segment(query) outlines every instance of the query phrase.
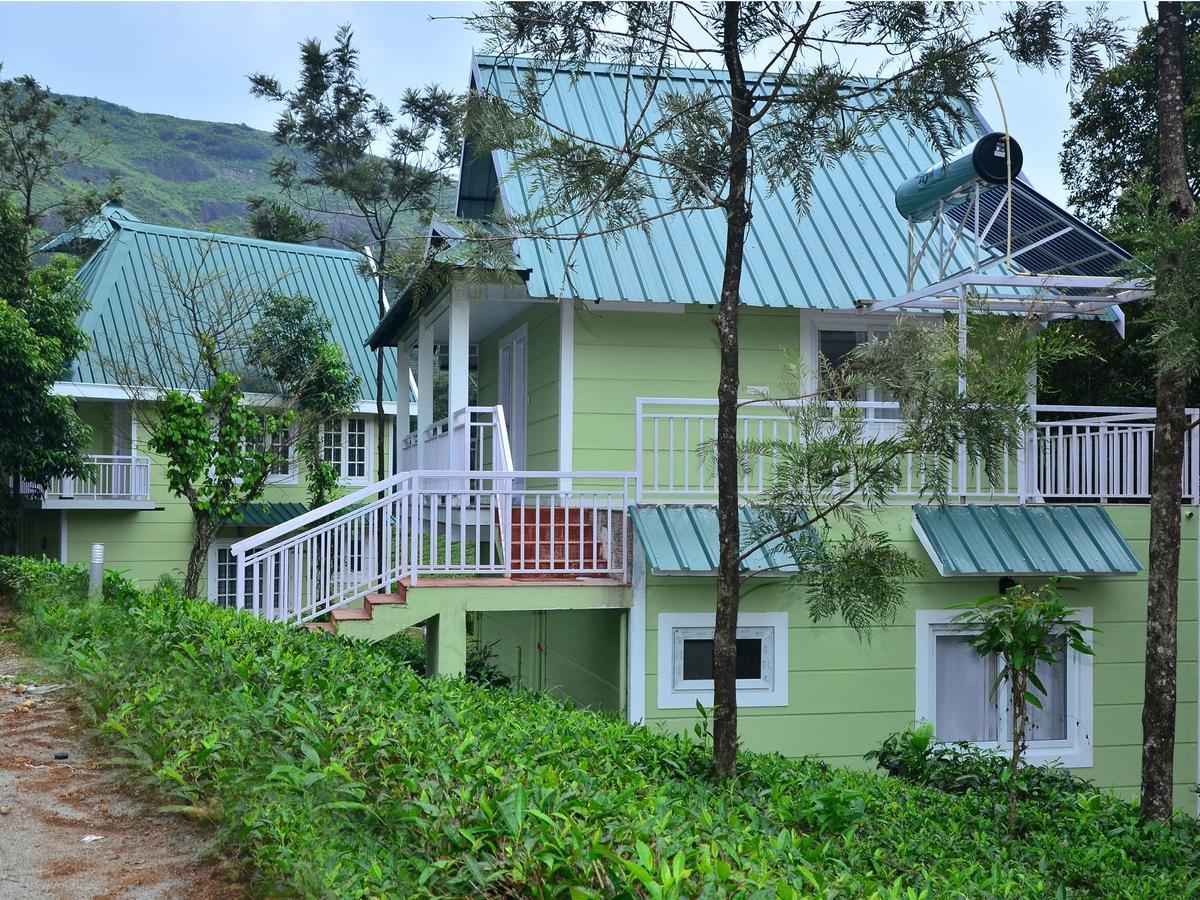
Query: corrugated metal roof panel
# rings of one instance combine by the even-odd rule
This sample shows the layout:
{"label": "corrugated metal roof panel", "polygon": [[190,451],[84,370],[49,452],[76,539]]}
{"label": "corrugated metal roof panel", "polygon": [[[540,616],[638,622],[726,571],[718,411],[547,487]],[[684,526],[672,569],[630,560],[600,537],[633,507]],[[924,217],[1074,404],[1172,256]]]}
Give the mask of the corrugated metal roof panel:
{"label": "corrugated metal roof panel", "polygon": [[241,520],[233,523],[238,526],[249,527],[269,527],[289,520],[305,513],[309,509],[301,502],[278,502],[276,503],[254,503],[249,505],[243,510]]}
{"label": "corrugated metal roof panel", "polygon": [[1141,565],[1103,507],[1078,505],[970,505],[937,507],[921,505],[914,507],[913,529],[941,574],[951,576],[1012,575],[1101,575],[1132,574],[1140,571]]}
{"label": "corrugated metal roof panel", "polygon": [[[716,507],[711,505],[665,505],[650,504],[631,506],[629,511],[651,570],[656,574],[679,575],[711,575],[716,573],[718,557],[718,527]],[[777,539],[754,552],[743,563],[742,570],[749,572],[769,572],[782,575],[792,575],[801,571],[795,560]],[[740,507],[740,518],[744,537],[753,533],[757,515],[752,507]]]}
{"label": "corrugated metal roof panel", "polygon": [[[375,283],[359,271],[361,256],[355,252],[178,229],[138,222],[113,220],[115,230],[81,269],[77,279],[91,308],[81,317],[81,326],[93,341],[93,347],[76,360],[68,380],[84,383],[121,384],[111,362],[147,336],[143,304],[159,304],[172,295],[167,272],[187,273],[198,268],[252,289],[276,290],[286,294],[305,294],[314,300],[332,325],[332,339],[341,346],[349,362],[361,380],[360,399],[374,399],[375,356],[363,346],[363,340],[377,324]],[[390,401],[397,397],[395,362],[384,366],[384,397]],[[189,358],[195,350],[180,343],[175,350]]]}
{"label": "corrugated metal roof panel", "polygon": [[[804,216],[797,215],[794,193],[785,185],[772,192],[761,175],[753,184],[754,217],[747,237],[742,299],[745,306],[850,309],[857,299],[888,299],[908,289],[905,269],[908,226],[894,208],[894,188],[905,179],[942,160],[934,148],[891,121],[873,139],[880,151],[843,159],[816,174],[811,205]],[[585,300],[702,303],[717,303],[724,244],[724,225],[718,209],[668,216],[650,223],[647,231],[632,229],[620,235],[587,237],[574,248],[570,241],[520,242],[521,263],[532,268],[528,291],[537,297],[576,297]],[[622,132],[626,105],[638,109],[647,98],[642,74],[594,64],[581,73],[537,67],[544,89],[543,116],[585,139],[609,142]],[[478,88],[511,97],[536,62],[477,57]],[[542,197],[528,177],[510,174],[511,160],[500,153],[501,189],[515,215],[527,215],[542,205]],[[669,89],[678,92],[698,91],[717,76],[705,71],[681,69],[671,72]],[[466,160],[462,180],[473,192],[487,185],[491,154]],[[917,283],[933,283],[937,277],[931,259],[917,278]],[[645,203],[648,214],[663,212],[669,202],[651,198]],[[564,235],[578,230],[578,223],[566,222],[560,230]],[[650,99],[649,116],[663,113],[656,100]],[[966,248],[950,269],[967,264]],[[459,209],[469,215],[469,203],[462,202]],[[976,124],[976,137],[984,133],[981,122]]]}

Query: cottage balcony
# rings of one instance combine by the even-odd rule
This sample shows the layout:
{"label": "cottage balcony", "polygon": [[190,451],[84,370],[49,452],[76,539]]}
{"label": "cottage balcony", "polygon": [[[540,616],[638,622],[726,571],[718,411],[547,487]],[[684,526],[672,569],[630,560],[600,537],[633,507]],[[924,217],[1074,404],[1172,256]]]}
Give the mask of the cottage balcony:
{"label": "cottage balcony", "polygon": [[[1033,407],[1034,424],[1004,470],[1000,483],[990,483],[982,467],[962,452],[948,474],[947,493],[961,502],[979,501],[1025,503],[1058,502],[1143,502],[1149,500],[1155,412],[1153,408],[1078,406],[1040,404]],[[714,461],[700,451],[716,437],[716,404],[713,400],[686,398],[638,398],[636,417],[637,494],[639,502],[716,502]],[[745,405],[738,417],[740,439],[792,439],[793,423],[776,405],[764,402]],[[1189,503],[1200,503],[1200,443],[1193,428],[1185,437],[1185,464],[1180,498]],[[884,435],[895,426],[900,411],[895,403],[863,401],[855,405],[862,408],[867,432]],[[894,497],[897,502],[916,501],[926,492],[920,465],[910,456],[901,463],[902,483]],[[761,493],[772,477],[770,460],[760,459],[745,469],[740,490],[747,497]],[[1187,418],[1195,424],[1200,413],[1189,408]]]}
{"label": "cottage balcony", "polygon": [[154,503],[151,497],[150,481],[151,461],[146,456],[123,454],[92,454],[85,457],[89,465],[86,473],[80,476],[53,479],[45,486],[22,482],[22,492],[30,501],[46,509],[154,509]]}

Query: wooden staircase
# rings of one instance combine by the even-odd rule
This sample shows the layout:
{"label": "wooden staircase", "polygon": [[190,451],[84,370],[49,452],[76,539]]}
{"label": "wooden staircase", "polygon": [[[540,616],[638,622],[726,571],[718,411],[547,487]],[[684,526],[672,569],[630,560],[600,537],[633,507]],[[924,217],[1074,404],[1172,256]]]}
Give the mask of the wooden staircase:
{"label": "wooden staircase", "polygon": [[508,548],[513,579],[534,579],[570,573],[578,574],[601,573],[608,569],[604,536],[599,532],[591,509],[513,505]]}

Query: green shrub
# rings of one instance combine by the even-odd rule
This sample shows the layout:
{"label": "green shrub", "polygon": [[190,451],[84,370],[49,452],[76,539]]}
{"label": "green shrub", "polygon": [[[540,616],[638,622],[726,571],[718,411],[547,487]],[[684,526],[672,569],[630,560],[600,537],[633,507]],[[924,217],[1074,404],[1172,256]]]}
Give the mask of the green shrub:
{"label": "green shrub", "polygon": [[[472,640],[467,647],[465,671],[465,680],[499,688],[510,686],[511,679],[499,669],[495,659],[493,646]],[[408,630],[403,630],[386,638],[375,645],[394,660],[407,666],[417,675],[425,675],[426,647],[424,638]]]}
{"label": "green shrub", "polygon": [[[882,771],[916,785],[934,788],[947,793],[961,794],[973,791],[1000,797],[1007,793],[1010,777],[1008,759],[1003,755],[965,743],[935,744],[932,724],[924,723],[907,730],[886,736],[879,749],[864,754],[866,759],[875,761]],[[1020,800],[1036,801],[1043,806],[1043,811],[1076,803],[1080,798],[1096,794],[1098,789],[1090,782],[1076,776],[1068,769],[1053,765],[1019,767],[1016,780],[1016,792]]]}
{"label": "green shrub", "polygon": [[456,681],[424,681],[392,649],[314,635],[181,597],[168,586],[143,594],[116,577],[107,580],[105,603],[87,605],[76,573],[49,564],[36,571],[23,565],[3,586],[21,596],[23,637],[63,668],[93,724],[137,774],[153,783],[173,807],[213,820],[226,847],[251,867],[264,893],[347,896],[882,896],[1187,896],[1200,886],[1200,838],[1195,821],[1183,818],[1164,826],[1142,826],[1133,806],[1105,793],[1082,793],[1048,811],[1032,801],[1022,808],[1023,839],[1006,835],[1004,798],[985,788],[953,794],[892,778],[776,756],[743,754],[736,782],[713,783],[707,753],[690,738],[657,733],[585,711],[566,709],[544,696]]}

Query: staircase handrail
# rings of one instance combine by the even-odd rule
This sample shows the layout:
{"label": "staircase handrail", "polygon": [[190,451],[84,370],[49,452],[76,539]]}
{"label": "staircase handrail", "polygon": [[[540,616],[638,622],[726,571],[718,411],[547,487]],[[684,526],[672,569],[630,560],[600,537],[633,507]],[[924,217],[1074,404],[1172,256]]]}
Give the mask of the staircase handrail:
{"label": "staircase handrail", "polygon": [[233,544],[229,551],[236,557],[265,544],[273,542],[279,539],[348,507],[356,505],[412,478],[413,472],[401,472],[336,499],[299,516],[246,538]]}

